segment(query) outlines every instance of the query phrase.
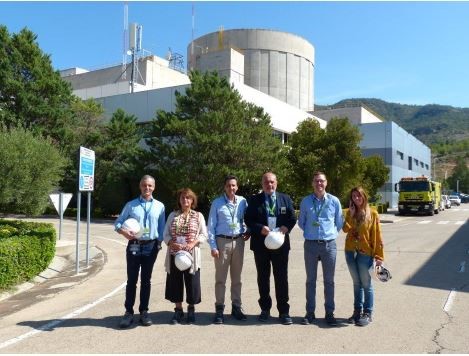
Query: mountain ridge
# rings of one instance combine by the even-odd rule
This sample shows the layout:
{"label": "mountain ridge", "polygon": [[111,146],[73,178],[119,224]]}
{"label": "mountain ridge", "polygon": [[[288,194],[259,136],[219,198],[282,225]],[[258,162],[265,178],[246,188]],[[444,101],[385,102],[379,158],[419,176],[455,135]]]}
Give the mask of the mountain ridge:
{"label": "mountain ridge", "polygon": [[427,145],[443,144],[447,144],[463,140],[469,139],[469,108],[462,108],[445,105],[434,104],[418,105],[414,105],[394,103],[374,98],[354,98],[342,100],[332,105],[315,105],[315,110],[325,110],[331,108],[338,108],[356,106],[364,106],[385,121],[393,121]]}

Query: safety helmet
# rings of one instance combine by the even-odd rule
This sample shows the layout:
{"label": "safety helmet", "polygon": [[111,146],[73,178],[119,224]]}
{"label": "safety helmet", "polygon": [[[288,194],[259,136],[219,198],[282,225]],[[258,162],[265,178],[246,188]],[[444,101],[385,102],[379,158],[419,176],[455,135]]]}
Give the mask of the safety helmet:
{"label": "safety helmet", "polygon": [[129,231],[133,232],[135,237],[138,239],[139,238],[142,236],[143,232],[139,222],[134,218],[130,218],[126,220],[123,222],[122,227]]}
{"label": "safety helmet", "polygon": [[284,234],[279,231],[271,231],[266,237],[264,241],[265,246],[269,249],[270,249],[274,250],[279,248],[283,245],[284,241]]}
{"label": "safety helmet", "polygon": [[390,272],[387,268],[382,265],[377,266],[375,262],[373,262],[373,264],[369,269],[371,277],[377,281],[386,282],[393,278]]}
{"label": "safety helmet", "polygon": [[175,255],[175,264],[177,268],[181,271],[184,271],[190,268],[192,264],[193,260],[192,256],[189,252],[181,250],[182,251],[178,251]]}

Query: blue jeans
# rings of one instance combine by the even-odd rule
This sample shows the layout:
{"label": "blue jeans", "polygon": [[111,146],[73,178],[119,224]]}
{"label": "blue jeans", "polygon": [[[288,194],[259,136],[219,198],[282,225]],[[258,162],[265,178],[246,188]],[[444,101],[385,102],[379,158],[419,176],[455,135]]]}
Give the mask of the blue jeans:
{"label": "blue jeans", "polygon": [[335,308],[334,296],[335,290],[334,277],[335,273],[336,257],[337,251],[335,239],[321,243],[309,240],[305,240],[304,245],[304,256],[307,279],[306,282],[306,309],[307,313],[315,312],[316,303],[315,299],[316,293],[317,270],[319,258],[321,262],[323,273],[324,286],[325,304],[324,304],[326,313],[334,312]]}
{"label": "blue jeans", "polygon": [[367,312],[372,312],[374,299],[373,294],[373,289],[371,277],[369,273],[369,269],[373,263],[373,257],[354,251],[345,251],[346,262],[353,281],[354,293],[354,309],[362,309]]}

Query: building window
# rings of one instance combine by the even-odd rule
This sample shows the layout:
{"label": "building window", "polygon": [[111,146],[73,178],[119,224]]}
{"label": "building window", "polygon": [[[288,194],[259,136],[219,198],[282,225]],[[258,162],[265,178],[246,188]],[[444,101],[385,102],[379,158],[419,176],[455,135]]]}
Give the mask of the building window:
{"label": "building window", "polygon": [[420,164],[423,169],[424,165],[424,164],[421,160]]}
{"label": "building window", "polygon": [[415,164],[418,168],[419,163],[418,159],[414,159]]}
{"label": "building window", "polygon": [[404,154],[401,152],[397,150],[397,154],[400,158],[402,161],[404,158]]}
{"label": "building window", "polygon": [[426,170],[429,170],[429,166],[430,165],[426,164],[425,165]]}
{"label": "building window", "polygon": [[408,170],[412,170],[412,157],[409,156],[408,159]]}

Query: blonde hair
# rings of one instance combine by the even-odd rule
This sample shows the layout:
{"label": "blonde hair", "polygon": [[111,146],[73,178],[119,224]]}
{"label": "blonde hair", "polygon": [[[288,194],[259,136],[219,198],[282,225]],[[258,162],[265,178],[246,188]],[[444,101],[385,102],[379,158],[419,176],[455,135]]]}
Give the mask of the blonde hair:
{"label": "blonde hair", "polygon": [[366,192],[361,186],[353,187],[350,193],[350,199],[352,202],[352,198],[353,192],[357,192],[361,196],[363,200],[363,204],[359,207],[360,206],[355,205],[356,209],[354,214],[353,219],[356,223],[358,226],[363,224],[365,223],[367,224],[371,222],[371,212],[368,201],[368,196]]}

